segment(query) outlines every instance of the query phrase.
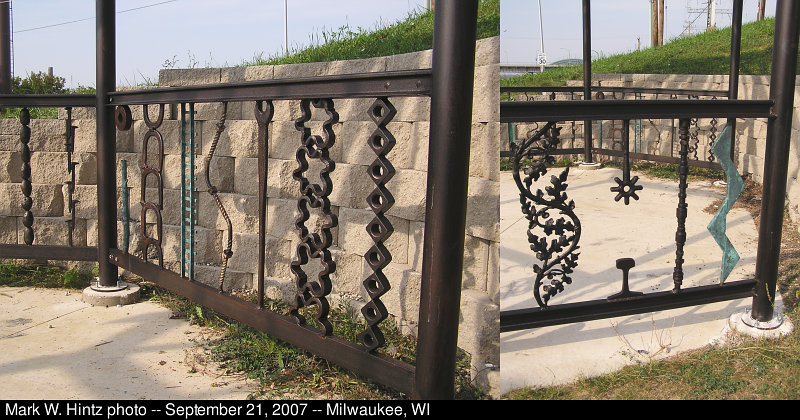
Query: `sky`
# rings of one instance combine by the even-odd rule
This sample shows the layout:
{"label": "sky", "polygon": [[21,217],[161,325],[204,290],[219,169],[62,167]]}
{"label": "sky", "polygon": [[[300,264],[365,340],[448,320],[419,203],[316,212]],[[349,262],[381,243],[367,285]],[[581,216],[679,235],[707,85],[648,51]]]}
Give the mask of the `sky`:
{"label": "sky", "polygon": [[[650,47],[650,0],[596,0],[591,2],[592,48],[593,59],[636,50],[638,41],[643,49]],[[501,64],[534,64],[540,51],[538,0],[501,0]],[[582,0],[541,0],[543,26],[544,50],[549,63],[568,58],[582,58]],[[687,4],[694,9],[708,1],[694,0],[665,0],[665,42],[682,34],[687,18]],[[755,21],[758,6],[758,0],[743,0],[743,22]],[[717,13],[717,27],[730,26],[730,14]],[[717,0],[717,11],[732,10],[732,0]],[[766,11],[767,16],[774,16],[776,0],[767,0]],[[695,24],[705,26],[705,14]]]}
{"label": "sky", "polygon": [[[200,67],[217,67],[237,65],[260,54],[265,57],[281,53],[284,47],[284,0],[116,0],[117,20],[117,80],[119,85],[134,85],[150,81],[157,81],[158,71],[167,62],[175,68]],[[32,72],[47,71],[48,67],[54,67],[54,74],[65,78],[67,87],[95,86],[95,0],[12,0],[14,75],[23,77]],[[423,10],[426,0],[385,0],[378,2],[359,0],[288,0],[288,38],[290,49],[311,44],[311,34],[337,29],[342,26],[370,28],[404,19],[411,10]]]}

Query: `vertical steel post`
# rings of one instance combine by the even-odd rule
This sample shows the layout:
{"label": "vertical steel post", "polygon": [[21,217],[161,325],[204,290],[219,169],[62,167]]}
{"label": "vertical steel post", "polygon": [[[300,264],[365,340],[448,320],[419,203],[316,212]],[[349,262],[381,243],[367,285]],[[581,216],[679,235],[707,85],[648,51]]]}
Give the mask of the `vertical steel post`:
{"label": "vertical steel post", "polygon": [[9,2],[2,2],[0,5],[0,94],[8,94],[12,93],[12,76],[11,63],[12,59],[11,52],[11,31],[10,6]]}
{"label": "vertical steel post", "polygon": [[435,2],[432,75],[431,112],[423,256],[419,325],[414,397],[420,399],[450,399],[454,397],[454,385],[464,250],[469,165],[478,0],[440,0]]}
{"label": "vertical steel post", "polygon": [[773,111],[774,118],[769,120],[767,128],[766,151],[764,166],[762,207],[756,265],[757,284],[755,289],[751,316],[755,321],[766,322],[774,318],[774,306],[777,280],[788,169],[793,113],[798,44],[800,33],[800,1],[777,1],[773,55],[770,88],[770,99],[774,102]]}
{"label": "vertical steel post", "polygon": [[[590,0],[582,0],[583,26],[583,59],[584,81],[584,100],[591,100],[591,82],[592,78],[591,65],[591,27],[590,4]],[[592,150],[592,120],[584,120],[584,159],[585,163],[593,163]]]}
{"label": "vertical steel post", "polygon": [[118,268],[109,262],[109,250],[117,248],[117,228],[116,217],[117,213],[116,184],[116,127],[114,121],[114,109],[109,106],[109,93],[116,89],[115,36],[115,1],[96,0],[96,104],[97,122],[96,133],[97,151],[98,245],[99,283],[103,287],[117,286]]}
{"label": "vertical steel post", "polygon": [[[734,0],[733,5],[731,33],[730,70],[728,100],[734,100],[738,99],[738,90],[740,66],[741,46],[741,33],[743,6],[743,0]],[[735,162],[736,118],[729,118],[726,123],[732,129],[730,154],[731,160]]]}

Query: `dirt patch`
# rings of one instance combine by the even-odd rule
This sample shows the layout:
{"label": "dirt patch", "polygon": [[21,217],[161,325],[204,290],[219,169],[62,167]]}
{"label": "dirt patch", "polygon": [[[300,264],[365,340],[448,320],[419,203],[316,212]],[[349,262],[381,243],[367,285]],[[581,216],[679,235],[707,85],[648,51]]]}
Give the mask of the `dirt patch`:
{"label": "dirt patch", "polygon": [[[762,185],[753,181],[749,175],[745,175],[744,180],[745,187],[742,193],[737,200],[733,207],[735,209],[744,209],[748,211],[756,222],[757,223],[761,211]],[[716,214],[725,198],[721,198],[716,200],[704,209],[704,212],[711,214]]]}

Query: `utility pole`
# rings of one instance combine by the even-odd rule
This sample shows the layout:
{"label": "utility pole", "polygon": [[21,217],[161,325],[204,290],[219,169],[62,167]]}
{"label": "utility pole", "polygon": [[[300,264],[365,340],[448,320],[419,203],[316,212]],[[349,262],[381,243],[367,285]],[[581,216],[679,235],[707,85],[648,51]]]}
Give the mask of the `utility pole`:
{"label": "utility pole", "polygon": [[665,7],[665,0],[658,0],[658,28],[657,45],[662,47],[664,40],[664,29]]}
{"label": "utility pole", "polygon": [[284,0],[284,56],[288,56],[289,52],[288,51],[288,3],[287,5],[288,0]]}
{"label": "utility pole", "polygon": [[663,45],[664,31],[665,0],[651,0],[651,46],[655,47]]}
{"label": "utility pole", "polygon": [[544,48],[543,32],[542,19],[541,4],[541,0],[538,1],[539,13],[539,18],[540,40],[540,52],[537,57],[537,61],[540,66],[540,72],[544,72],[546,63],[547,65],[547,60]]}
{"label": "utility pole", "polygon": [[657,38],[658,25],[657,20],[657,0],[651,0],[651,46],[654,47],[658,45]]}
{"label": "utility pole", "polygon": [[708,11],[707,26],[706,31],[708,31],[716,29],[716,0],[708,0]]}

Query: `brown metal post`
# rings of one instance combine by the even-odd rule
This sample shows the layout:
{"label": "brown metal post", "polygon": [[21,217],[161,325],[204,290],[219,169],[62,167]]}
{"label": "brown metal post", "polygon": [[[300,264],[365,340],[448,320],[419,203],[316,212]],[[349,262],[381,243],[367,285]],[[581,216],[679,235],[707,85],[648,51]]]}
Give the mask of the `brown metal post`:
{"label": "brown metal post", "polygon": [[434,41],[432,65],[431,118],[428,163],[427,186],[419,324],[414,396],[418,399],[453,399],[464,250],[473,93],[476,33],[478,0],[440,0],[435,3]]}
{"label": "brown metal post", "polygon": [[[728,100],[734,100],[738,99],[738,90],[740,67],[741,45],[741,33],[743,6],[743,0],[733,0],[731,43],[730,62],[729,89]],[[736,118],[729,118],[726,123],[731,129],[733,134],[731,137],[732,144],[730,150],[731,156],[731,160],[735,162],[735,156],[736,150],[735,146],[736,132]]]}
{"label": "brown metal post", "polygon": [[[591,84],[592,78],[591,67],[591,27],[590,4],[590,0],[583,0],[582,6],[583,20],[583,59],[584,81],[584,100],[591,100]],[[592,120],[584,120],[584,162],[589,164],[593,163],[592,150]]]}
{"label": "brown metal post", "polygon": [[114,121],[114,110],[109,104],[109,93],[116,90],[115,39],[115,1],[96,0],[96,104],[97,122],[96,133],[97,149],[98,243],[99,286],[112,287],[117,285],[118,275],[118,267],[109,262],[110,249],[117,249],[117,228],[116,217],[117,213],[116,180],[116,127]]}
{"label": "brown metal post", "polygon": [[774,318],[774,308],[786,192],[795,87],[795,74],[797,63],[798,39],[800,35],[800,1],[777,1],[774,42],[770,91],[770,98],[774,103],[772,114],[776,117],[769,120],[767,128],[766,151],[764,166],[762,206],[756,266],[756,277],[758,281],[755,287],[751,317],[758,322],[768,322]]}
{"label": "brown metal post", "polygon": [[9,2],[0,3],[0,94],[8,94],[12,93],[11,44],[11,35],[10,6]]}

